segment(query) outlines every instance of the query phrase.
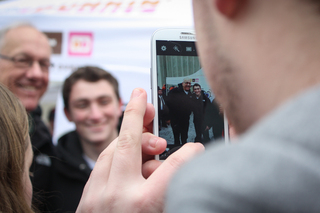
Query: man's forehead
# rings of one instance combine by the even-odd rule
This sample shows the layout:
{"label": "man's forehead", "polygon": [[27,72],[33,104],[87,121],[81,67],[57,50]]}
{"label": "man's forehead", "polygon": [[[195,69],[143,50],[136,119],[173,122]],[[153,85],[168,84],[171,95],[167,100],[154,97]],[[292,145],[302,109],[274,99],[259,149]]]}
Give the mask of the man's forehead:
{"label": "man's forehead", "polygon": [[84,101],[91,102],[98,101],[102,99],[107,99],[105,98],[109,99],[116,98],[113,94],[107,94],[103,93],[101,94],[96,94],[92,96],[89,96],[85,94],[80,94],[71,98],[70,97],[72,103],[73,102],[80,102]]}
{"label": "man's forehead", "polygon": [[31,27],[27,26],[23,26],[12,29],[10,29],[6,34],[3,41],[3,46],[1,50],[2,53],[6,53],[8,54],[13,52],[14,54],[23,53],[36,53],[44,55],[47,57],[49,56],[50,57],[51,52],[51,48],[49,44],[49,42],[47,38],[44,34],[37,30]]}
{"label": "man's forehead", "polygon": [[111,83],[106,80],[102,79],[98,81],[94,82],[90,82],[82,79],[74,83],[71,89],[70,95],[70,99],[97,99],[105,97],[116,97],[116,93]]}

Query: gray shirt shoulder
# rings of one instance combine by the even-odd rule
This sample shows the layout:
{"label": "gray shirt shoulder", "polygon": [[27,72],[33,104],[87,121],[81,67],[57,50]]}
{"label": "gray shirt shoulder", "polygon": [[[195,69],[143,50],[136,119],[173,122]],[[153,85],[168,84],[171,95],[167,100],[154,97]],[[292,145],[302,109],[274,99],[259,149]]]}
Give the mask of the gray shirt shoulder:
{"label": "gray shirt shoulder", "polygon": [[263,119],[246,133],[239,138],[238,142],[231,145],[212,145],[205,153],[183,166],[173,179],[169,187],[167,195],[166,212],[170,213],[187,212],[320,212],[320,130],[320,89],[316,88],[299,96],[280,107]]}

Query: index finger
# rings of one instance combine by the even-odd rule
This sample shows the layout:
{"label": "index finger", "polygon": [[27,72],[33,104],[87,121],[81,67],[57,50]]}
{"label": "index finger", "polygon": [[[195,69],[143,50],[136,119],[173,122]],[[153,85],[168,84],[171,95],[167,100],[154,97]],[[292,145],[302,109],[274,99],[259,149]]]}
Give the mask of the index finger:
{"label": "index finger", "polygon": [[142,161],[141,150],[141,143],[143,127],[143,121],[146,110],[147,102],[147,95],[145,91],[139,87],[132,92],[131,98],[125,110],[121,128],[118,139],[117,145],[114,154],[111,168],[110,177],[111,182],[114,177],[116,182],[124,184],[125,179],[131,179],[140,175],[141,177],[141,165]]}
{"label": "index finger", "polygon": [[153,120],[155,115],[155,111],[154,107],[151,103],[147,103],[147,106],[144,118],[144,125],[143,132],[148,132],[153,133]]}

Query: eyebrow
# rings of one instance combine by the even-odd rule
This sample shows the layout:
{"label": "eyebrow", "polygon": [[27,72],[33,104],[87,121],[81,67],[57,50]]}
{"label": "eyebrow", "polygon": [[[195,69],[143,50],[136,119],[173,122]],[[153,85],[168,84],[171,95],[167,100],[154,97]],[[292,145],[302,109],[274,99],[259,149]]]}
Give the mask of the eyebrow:
{"label": "eyebrow", "polygon": [[[12,57],[19,56],[23,56],[29,58],[34,58],[34,57],[27,53],[23,52],[16,54]],[[41,58],[38,60],[44,61],[42,60],[50,61],[50,58],[44,57],[46,58]]]}
{"label": "eyebrow", "polygon": [[[103,96],[99,96],[93,100],[95,100],[104,98],[108,98],[112,99],[112,96],[108,95],[101,95]],[[74,102],[78,102],[92,100],[87,98],[83,98],[79,97],[81,98],[74,100]]]}

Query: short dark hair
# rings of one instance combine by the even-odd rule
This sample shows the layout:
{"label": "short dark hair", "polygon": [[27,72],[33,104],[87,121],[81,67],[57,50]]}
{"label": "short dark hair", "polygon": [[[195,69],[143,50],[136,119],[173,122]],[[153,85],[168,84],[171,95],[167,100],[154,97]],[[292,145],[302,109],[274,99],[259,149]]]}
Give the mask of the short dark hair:
{"label": "short dark hair", "polygon": [[201,88],[200,84],[196,83],[193,85],[193,90],[195,86],[199,86],[200,88],[201,90]]}
{"label": "short dark hair", "polygon": [[84,66],[86,67],[81,67],[79,68],[70,75],[64,82],[62,91],[63,93],[63,97],[64,105],[67,110],[69,110],[69,100],[71,91],[74,84],[80,80],[84,80],[88,82],[96,82],[100,80],[105,80],[109,82],[112,86],[116,95],[117,99],[120,100],[119,89],[119,85],[117,79],[112,76],[109,72],[102,69],[98,67],[90,66]]}

